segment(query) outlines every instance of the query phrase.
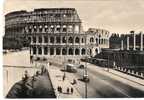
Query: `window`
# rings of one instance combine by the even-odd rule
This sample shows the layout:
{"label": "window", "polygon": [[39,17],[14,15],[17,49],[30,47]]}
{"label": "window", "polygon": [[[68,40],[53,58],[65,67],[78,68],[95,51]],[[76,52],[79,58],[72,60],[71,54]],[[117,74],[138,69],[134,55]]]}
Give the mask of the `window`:
{"label": "window", "polygon": [[84,43],[84,39],[82,37],[81,42]]}
{"label": "window", "polygon": [[42,52],[42,48],[40,46],[38,49],[38,54],[40,54],[41,56]]}
{"label": "window", "polygon": [[79,49],[75,49],[75,55],[79,55]]}
{"label": "window", "polygon": [[65,43],[66,43],[66,37],[63,37],[62,42]]}
{"label": "window", "polygon": [[33,47],[33,54],[36,54],[37,51],[35,50],[37,50],[36,47]]}
{"label": "window", "polygon": [[69,41],[68,39],[69,43],[73,43],[73,38],[71,37],[69,37]]}
{"label": "window", "polygon": [[36,37],[33,37],[33,43],[36,43]]}
{"label": "window", "polygon": [[54,43],[54,37],[50,37],[50,43]]}
{"label": "window", "polygon": [[47,55],[48,53],[48,47],[44,47],[44,54]]}
{"label": "window", "polygon": [[67,53],[67,52],[66,48],[63,48],[62,51],[62,55],[66,55]]}
{"label": "window", "polygon": [[48,43],[48,37],[46,36],[44,36],[44,43]]}
{"label": "window", "polygon": [[50,48],[50,55],[54,55],[54,48]]}
{"label": "window", "polygon": [[56,43],[60,43],[61,40],[60,37],[56,37]]}
{"label": "window", "polygon": [[43,37],[39,36],[39,43],[42,43],[42,38]]}
{"label": "window", "polygon": [[85,55],[85,50],[84,47],[81,51],[82,55]]}
{"label": "window", "polygon": [[73,55],[73,49],[71,47],[69,50],[69,55]]}
{"label": "window", "polygon": [[79,43],[79,38],[77,37],[76,36],[75,43]]}
{"label": "window", "polygon": [[56,55],[60,55],[60,49],[58,48],[56,48]]}
{"label": "window", "polygon": [[90,39],[91,44],[93,41],[94,43],[94,40],[92,36]]}

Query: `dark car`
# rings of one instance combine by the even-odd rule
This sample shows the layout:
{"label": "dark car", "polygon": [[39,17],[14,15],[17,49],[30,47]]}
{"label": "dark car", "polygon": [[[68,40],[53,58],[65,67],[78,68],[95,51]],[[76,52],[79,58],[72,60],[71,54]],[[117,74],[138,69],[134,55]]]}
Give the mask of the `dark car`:
{"label": "dark car", "polygon": [[84,65],[81,65],[77,68],[84,69]]}

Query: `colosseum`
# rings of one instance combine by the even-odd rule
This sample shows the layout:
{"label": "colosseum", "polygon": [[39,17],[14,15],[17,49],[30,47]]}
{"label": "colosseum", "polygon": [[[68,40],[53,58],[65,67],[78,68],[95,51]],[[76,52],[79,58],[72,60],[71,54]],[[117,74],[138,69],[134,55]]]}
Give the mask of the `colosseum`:
{"label": "colosseum", "polygon": [[80,59],[87,56],[94,56],[99,53],[100,53],[102,48],[109,48],[109,31],[103,29],[89,28],[88,31],[84,31],[82,26],[82,22],[75,8],[42,8],[38,9],[34,9],[33,11],[24,11],[26,10],[11,12],[7,14],[6,15],[5,37],[12,37],[16,38],[21,37],[26,37],[30,42],[30,51],[31,59],[44,59],[58,58],[75,59]]}

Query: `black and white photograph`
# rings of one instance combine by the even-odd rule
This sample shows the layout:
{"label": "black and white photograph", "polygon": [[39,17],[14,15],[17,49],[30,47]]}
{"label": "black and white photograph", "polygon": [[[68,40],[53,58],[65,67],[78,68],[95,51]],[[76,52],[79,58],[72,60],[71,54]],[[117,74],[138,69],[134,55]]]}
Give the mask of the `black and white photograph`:
{"label": "black and white photograph", "polygon": [[20,98],[27,99],[29,98],[34,99],[41,98],[46,99],[50,98],[54,99],[71,98],[85,99],[88,98],[105,98],[103,99],[112,98],[144,98],[144,0],[3,0],[4,32],[2,38],[2,68],[3,98],[6,99]]}

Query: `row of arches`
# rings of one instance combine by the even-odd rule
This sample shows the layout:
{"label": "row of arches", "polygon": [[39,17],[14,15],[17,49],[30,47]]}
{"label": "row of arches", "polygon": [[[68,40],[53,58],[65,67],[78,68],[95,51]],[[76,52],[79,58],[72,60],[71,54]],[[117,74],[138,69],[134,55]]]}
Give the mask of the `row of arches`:
{"label": "row of arches", "polygon": [[108,44],[108,39],[102,38],[99,39],[99,38],[94,39],[92,36],[90,39],[90,43],[94,43],[95,42],[97,44]]}
{"label": "row of arches", "polygon": [[39,32],[79,32],[80,26],[81,25],[32,25],[34,26],[25,27],[25,31],[28,33]]}
{"label": "row of arches", "polygon": [[34,36],[31,41],[33,42],[31,43],[38,43],[36,42],[40,43],[44,43],[42,42],[47,43],[66,43],[67,40],[67,43],[84,43],[85,39],[82,37],[70,37],[72,36],[68,37],[64,36],[65,37],[55,36],[56,37],[52,36],[48,37],[49,36],[38,36],[38,38],[35,36]]}
{"label": "row of arches", "polygon": [[82,49],[78,48],[59,48],[49,47],[51,48],[45,47],[40,47],[36,48],[38,47],[33,47],[32,50],[34,55],[39,54],[40,55],[44,54],[45,55],[86,55],[86,49],[84,48],[80,48]]}

